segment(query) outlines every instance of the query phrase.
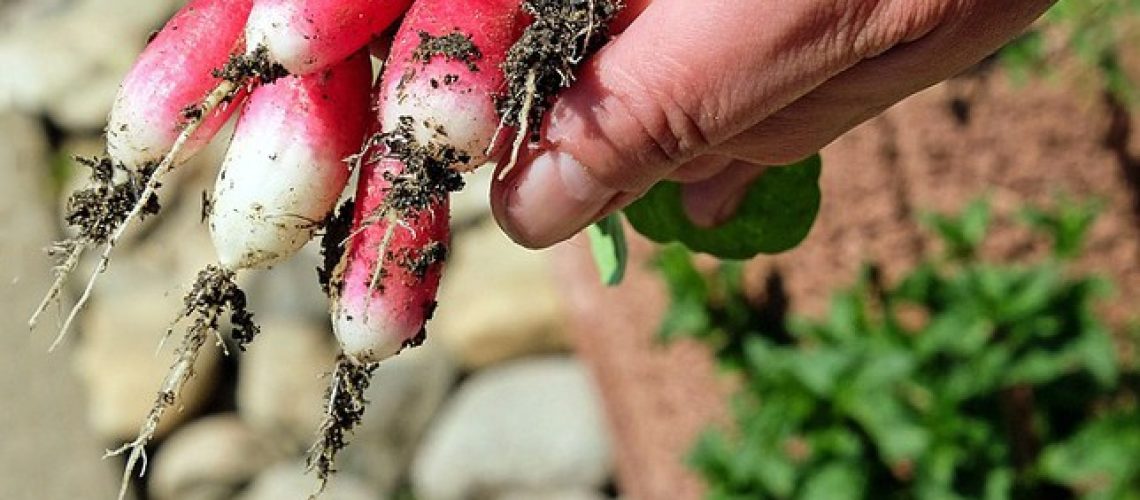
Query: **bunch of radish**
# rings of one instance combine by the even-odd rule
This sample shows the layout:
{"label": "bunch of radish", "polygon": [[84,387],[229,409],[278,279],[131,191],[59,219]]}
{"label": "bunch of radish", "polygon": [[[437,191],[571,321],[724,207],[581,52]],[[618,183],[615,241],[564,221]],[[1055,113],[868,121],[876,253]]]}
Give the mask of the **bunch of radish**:
{"label": "bunch of radish", "polygon": [[[176,319],[189,322],[175,361],[136,440],[111,453],[130,452],[121,492],[162,417],[192,373],[198,351],[213,334],[222,343],[218,325],[228,318],[233,339],[240,349],[258,332],[235,277],[238,271],[271,267],[290,257],[323,229],[326,262],[320,278],[330,296],[331,325],[344,351],[332,375],[326,419],[310,458],[323,483],[339,450],[364,409],[362,392],[376,363],[424,340],[449,243],[449,194],[463,187],[461,173],[504,156],[513,160],[525,138],[535,139],[548,98],[570,83],[573,67],[605,37],[605,26],[620,6],[608,0],[191,0],[152,39],[124,81],[109,118],[106,159],[93,162],[93,185],[74,194],[67,217],[78,235],[53,247],[60,261],[58,279],[31,321],[33,325],[88,248],[102,247],[96,269],[60,330],[61,339],[90,294],[114,247],[132,221],[159,213],[158,195],[166,175],[209,142],[234,112],[239,117],[206,214],[218,261],[199,273]],[[373,86],[371,49],[389,47],[383,73]],[[355,170],[355,199],[335,210]]]}

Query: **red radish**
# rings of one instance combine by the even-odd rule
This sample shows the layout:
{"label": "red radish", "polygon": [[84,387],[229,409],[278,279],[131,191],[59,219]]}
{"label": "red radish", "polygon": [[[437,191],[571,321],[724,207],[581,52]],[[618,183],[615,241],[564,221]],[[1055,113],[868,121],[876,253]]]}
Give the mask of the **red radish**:
{"label": "red radish", "polygon": [[448,235],[448,192],[458,188],[460,183],[453,169],[478,165],[486,159],[484,152],[491,145],[499,120],[492,97],[506,86],[500,66],[513,42],[522,34],[525,18],[518,0],[480,0],[461,2],[446,0],[419,0],[413,5],[394,40],[377,101],[385,150],[383,158],[370,158],[361,173],[356,202],[352,239],[335,275],[339,284],[332,303],[334,329],[346,354],[359,363],[371,363],[393,355],[404,346],[422,341],[424,325],[433,311]]}
{"label": "red radish", "polygon": [[269,57],[293,74],[305,74],[323,69],[342,60],[368,44],[375,37],[379,35],[406,10],[412,0],[256,0],[246,28],[249,52],[263,45],[268,51]]}
{"label": "red radish", "polygon": [[505,90],[505,79],[500,67],[513,43],[520,37],[527,21],[519,0],[475,0],[462,2],[442,0],[420,0],[413,5],[393,42],[380,93],[380,122],[387,133],[397,128],[400,117],[413,116],[415,141],[420,144],[437,144],[451,147],[467,158],[457,168],[466,169],[477,167],[487,161],[486,151],[490,145],[499,122],[494,97]]}
{"label": "red radish", "polygon": [[[225,64],[230,55],[242,49],[241,35],[254,0],[193,0],[184,7],[154,36],[124,80],[112,108],[107,129],[107,148],[112,159],[134,168],[160,161],[172,148],[188,120],[186,114],[200,104],[221,82],[211,73]],[[180,155],[181,159],[189,157],[202,148],[225,122],[236,106],[220,106],[202,118],[201,126],[189,137]]]}
{"label": "red radish", "polygon": [[366,50],[360,50],[356,54],[327,70],[303,76],[288,76],[258,88],[252,93],[243,109],[217,181],[209,225],[220,264],[226,269],[263,268],[283,261],[310,240],[315,230],[332,210],[349,177],[351,167],[343,160],[358,151],[366,133],[371,82],[371,63]]}

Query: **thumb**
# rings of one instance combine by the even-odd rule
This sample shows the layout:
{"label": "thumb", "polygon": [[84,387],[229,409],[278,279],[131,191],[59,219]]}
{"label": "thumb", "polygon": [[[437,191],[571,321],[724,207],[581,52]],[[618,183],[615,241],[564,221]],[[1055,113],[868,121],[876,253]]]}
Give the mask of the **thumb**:
{"label": "thumb", "polygon": [[510,176],[492,187],[492,208],[501,226],[516,242],[529,247],[545,247],[564,239],[646,189],[685,162],[740,133],[861,58],[854,53],[833,54],[833,48],[859,45],[834,43],[846,20],[808,2],[730,1],[708,1],[695,8],[691,0],[655,0],[581,69],[578,81],[558,98],[547,114],[541,145],[523,152]]}

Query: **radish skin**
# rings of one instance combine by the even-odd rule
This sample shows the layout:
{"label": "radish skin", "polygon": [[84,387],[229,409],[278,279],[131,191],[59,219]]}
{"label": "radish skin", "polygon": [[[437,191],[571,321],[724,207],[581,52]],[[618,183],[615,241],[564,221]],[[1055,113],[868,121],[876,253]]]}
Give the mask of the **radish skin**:
{"label": "radish skin", "polygon": [[363,50],[329,69],[304,76],[289,76],[259,87],[252,93],[242,111],[216,184],[210,228],[220,265],[228,269],[265,268],[285,260],[311,239],[315,230],[332,210],[350,175],[350,166],[343,160],[358,151],[366,131],[371,83],[371,64],[367,52]]}
{"label": "radish skin", "polygon": [[[474,0],[462,2],[443,0],[420,0],[413,5],[393,43],[382,86],[378,107],[385,133],[394,130],[402,116],[414,117],[414,138],[420,144],[433,143],[454,148],[468,159],[455,167],[465,171],[481,165],[488,160],[486,152],[494,137],[499,121],[493,97],[505,90],[505,79],[500,66],[512,44],[519,39],[529,20],[517,0]],[[437,38],[456,33],[468,38],[479,53],[478,57],[465,61],[441,55],[417,56],[417,49],[422,45],[421,32]]]}
{"label": "radish skin", "polygon": [[[419,155],[417,169],[461,170],[482,163],[499,123],[493,96],[506,87],[500,64],[525,27],[526,17],[517,0],[476,0],[465,2],[442,0],[419,0],[412,6],[394,40],[383,79],[378,85],[378,117],[381,136],[402,145],[405,154]],[[447,245],[449,208],[447,181],[438,173],[412,172],[389,143],[382,155],[370,157],[361,172],[356,201],[352,239],[334,275],[337,283],[331,306],[334,330],[347,356],[360,363],[373,363],[398,353],[402,348],[422,342],[425,324],[433,311]],[[401,177],[428,195],[410,207],[401,205],[391,182]]]}
{"label": "radish skin", "polygon": [[[423,210],[415,211],[397,220],[385,218],[368,223],[364,219],[383,210],[382,203],[391,185],[385,176],[399,173],[404,167],[398,160],[385,158],[377,164],[367,166],[361,174],[353,227],[365,228],[353,238],[343,261],[349,263],[342,274],[343,284],[338,300],[334,301],[334,330],[345,353],[357,362],[365,364],[381,360],[397,353],[407,344],[415,344],[434,308],[443,265],[441,254],[438,259],[424,253],[440,247],[445,251],[449,236],[449,203],[446,194]],[[426,264],[422,273],[416,273],[401,260],[421,258]]]}
{"label": "radish skin", "polygon": [[344,59],[366,45],[391,25],[409,6],[411,0],[256,0],[246,28],[249,52],[264,45],[272,60],[280,64],[292,74],[303,75],[324,69]]}
{"label": "radish skin", "polygon": [[[172,149],[187,119],[184,115],[186,109],[200,104],[222,81],[211,73],[225,64],[230,55],[241,50],[243,29],[251,9],[253,0],[192,0],[176,14],[151,40],[123,81],[111,110],[107,130],[107,150],[112,159],[127,166],[137,168],[149,163],[157,163]],[[197,129],[187,140],[176,161],[188,158],[205,146],[231,115],[242,95],[238,94],[229,105],[221,105],[208,112]]]}

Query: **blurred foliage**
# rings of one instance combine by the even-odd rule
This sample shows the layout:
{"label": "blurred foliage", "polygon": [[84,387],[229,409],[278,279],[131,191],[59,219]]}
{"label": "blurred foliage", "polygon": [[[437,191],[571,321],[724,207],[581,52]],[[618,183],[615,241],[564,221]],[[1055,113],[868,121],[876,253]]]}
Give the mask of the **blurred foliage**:
{"label": "blurred foliage", "polygon": [[1120,59],[1119,47],[1127,43],[1122,37],[1129,28],[1136,28],[1136,14],[1140,13],[1140,0],[1060,0],[1045,15],[1036,27],[1002,49],[998,55],[1004,66],[1016,81],[1025,81],[1030,77],[1047,75],[1053,66],[1049,60],[1050,48],[1046,42],[1046,31],[1055,30],[1064,37],[1064,45],[1061,50],[1074,54],[1082,64],[1098,72],[1105,90],[1122,102],[1135,104],[1138,97],[1134,83],[1123,70]]}
{"label": "blurred foliage", "polygon": [[941,242],[942,252],[926,256],[895,285],[885,284],[874,266],[867,266],[855,286],[836,295],[826,318],[785,320],[770,289],[767,299],[754,304],[744,295],[740,263],[727,262],[703,273],[681,246],[666,247],[656,260],[671,290],[673,305],[660,331],[664,338],[692,337],[710,345],[721,365],[740,383],[731,405],[732,425],[706,431],[691,453],[690,462],[704,477],[712,499],[793,498],[797,499],[1140,498],[1140,411],[1136,405],[1137,369],[1119,360],[1109,328],[1098,318],[1094,305],[1109,290],[1106,282],[1069,269],[1094,219],[1099,205],[1060,202],[1052,209],[1028,208],[1018,218],[1053,249],[1037,262],[1013,265],[988,262],[979,256],[991,218],[987,203],[979,200],[956,215],[930,215],[924,221]]}

